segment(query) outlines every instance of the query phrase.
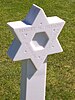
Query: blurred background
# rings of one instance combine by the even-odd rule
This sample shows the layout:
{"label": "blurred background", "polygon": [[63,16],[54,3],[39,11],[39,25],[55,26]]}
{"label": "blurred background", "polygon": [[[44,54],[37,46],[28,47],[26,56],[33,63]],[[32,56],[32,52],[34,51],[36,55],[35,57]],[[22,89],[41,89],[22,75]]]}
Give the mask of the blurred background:
{"label": "blurred background", "polygon": [[14,38],[11,31],[10,30],[7,25],[7,22],[11,22],[15,21],[22,20],[25,18],[31,7],[33,3],[43,8],[43,9],[48,17],[53,16],[57,16],[61,18],[66,21],[66,23],[60,35],[59,36],[59,40],[64,51],[62,53],[50,55],[48,56],[47,73],[46,93],[46,100],[75,100],[75,0],[0,0],[0,100],[20,100],[20,85],[21,67],[21,63],[19,62],[13,62],[7,55],[7,51]]}

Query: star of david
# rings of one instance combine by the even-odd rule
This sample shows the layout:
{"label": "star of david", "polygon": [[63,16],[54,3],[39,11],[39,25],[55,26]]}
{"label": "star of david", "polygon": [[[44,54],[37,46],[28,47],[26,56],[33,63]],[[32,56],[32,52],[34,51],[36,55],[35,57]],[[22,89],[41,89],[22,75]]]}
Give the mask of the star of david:
{"label": "star of david", "polygon": [[30,59],[34,65],[37,69],[45,62],[45,60],[49,54],[51,54],[58,53],[63,51],[60,44],[58,40],[58,36],[60,33],[65,23],[65,21],[56,16],[52,17],[46,17],[45,13],[44,13],[43,9],[33,4],[33,5],[25,19],[23,21],[9,22],[7,23],[10,27],[12,31],[15,36],[15,37],[8,51],[8,55],[15,61],[21,60]]}

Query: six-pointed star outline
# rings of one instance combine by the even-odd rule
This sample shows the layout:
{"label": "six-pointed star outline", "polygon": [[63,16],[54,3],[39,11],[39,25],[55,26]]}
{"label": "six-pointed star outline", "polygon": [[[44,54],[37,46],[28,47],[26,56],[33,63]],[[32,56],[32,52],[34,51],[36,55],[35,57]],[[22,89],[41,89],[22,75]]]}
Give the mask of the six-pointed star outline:
{"label": "six-pointed star outline", "polygon": [[[56,53],[61,52],[63,51],[59,42],[57,38],[58,38],[58,36],[62,29],[65,23],[65,21],[56,16],[52,17],[46,17],[45,13],[44,13],[43,9],[33,4],[33,5],[25,19],[22,21],[10,22],[6,23],[9,25],[13,32],[15,36],[15,38],[12,43],[8,51],[8,55],[15,61],[21,60],[30,59],[36,68],[38,69],[44,62],[47,57],[47,55]],[[33,39],[35,35],[35,34],[39,33],[40,35],[40,32],[45,32],[48,37],[49,38],[45,47],[43,48],[45,49],[39,50],[34,50],[32,46],[31,42]]]}

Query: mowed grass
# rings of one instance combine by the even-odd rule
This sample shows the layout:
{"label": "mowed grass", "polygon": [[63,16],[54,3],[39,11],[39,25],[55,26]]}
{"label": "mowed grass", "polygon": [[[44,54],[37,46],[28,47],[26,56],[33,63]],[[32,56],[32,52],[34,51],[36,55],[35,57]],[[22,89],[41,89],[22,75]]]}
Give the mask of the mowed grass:
{"label": "mowed grass", "polygon": [[9,47],[9,46],[14,38],[14,37],[11,32],[7,25],[7,22],[21,20],[25,17],[32,5],[34,3],[43,8],[47,16],[58,16],[66,21],[65,27],[63,29],[60,35],[59,36],[59,40],[61,44],[64,51],[61,53],[48,56],[47,74],[46,93],[46,100],[75,100],[75,0],[0,0],[0,100],[19,100],[20,98],[20,82],[21,70],[21,66],[20,62],[13,62],[7,55],[7,51]]}

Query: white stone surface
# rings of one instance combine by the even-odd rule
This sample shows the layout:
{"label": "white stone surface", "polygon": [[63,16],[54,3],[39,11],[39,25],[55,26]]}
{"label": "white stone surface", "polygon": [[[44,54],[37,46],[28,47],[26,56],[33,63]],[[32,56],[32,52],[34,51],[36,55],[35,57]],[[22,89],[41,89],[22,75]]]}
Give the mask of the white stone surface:
{"label": "white stone surface", "polygon": [[45,100],[45,96],[46,86],[46,73],[47,63],[46,62],[41,65],[43,66],[40,66],[39,70],[35,69],[35,68],[31,62],[30,60],[26,60],[22,62],[22,67],[21,82],[21,93],[20,100]]}
{"label": "white stone surface", "polygon": [[[63,51],[57,38],[58,38],[58,36],[62,29],[65,23],[65,21],[56,16],[52,17],[46,17],[46,16],[43,10],[39,7],[33,4],[32,9],[31,7],[30,11],[25,19],[26,20],[21,21],[11,22],[6,23],[9,25],[15,36],[15,38],[13,42],[8,51],[8,54],[13,60],[14,61],[29,59],[31,59],[33,63],[37,69],[39,68],[42,63],[43,65],[45,58],[46,60],[47,55],[61,52]],[[48,37],[48,40],[44,48],[42,47],[44,46],[37,45],[37,47],[33,45],[33,39],[38,32],[40,35],[40,32],[45,32]],[[42,39],[43,38],[40,38],[40,44]],[[34,41],[37,42],[37,40]]]}
{"label": "white stone surface", "polygon": [[9,22],[7,23],[11,29],[15,37],[8,51],[8,54],[11,59],[13,59],[13,61],[17,61],[22,60],[22,64],[21,83],[21,96],[20,100],[45,100],[45,96],[46,80],[46,70],[47,62],[46,60],[48,55],[61,52],[63,51],[60,44],[58,40],[58,37],[65,23],[65,21],[56,16],[52,17],[46,17],[45,13],[44,13],[43,9],[33,4],[33,5],[25,19],[22,21]]}

